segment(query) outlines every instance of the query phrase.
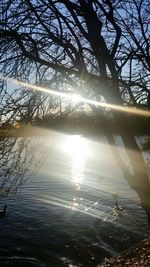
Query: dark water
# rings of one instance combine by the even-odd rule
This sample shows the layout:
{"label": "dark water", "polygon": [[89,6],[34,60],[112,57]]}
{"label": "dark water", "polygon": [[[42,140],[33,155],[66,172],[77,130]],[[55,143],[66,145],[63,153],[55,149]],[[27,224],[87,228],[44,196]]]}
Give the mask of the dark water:
{"label": "dark water", "polygon": [[[92,141],[79,136],[70,136],[53,133],[48,137],[39,138],[38,147],[28,167],[28,171],[24,175],[28,176],[28,173],[38,169],[38,172],[33,174],[22,186],[21,190],[15,196],[1,197],[0,202],[1,206],[7,202],[8,208],[8,217],[0,219],[0,266],[46,266],[57,267],[66,266],[70,267],[81,266],[95,266],[102,261],[105,257],[109,257],[125,249],[146,237],[150,234],[147,226],[147,222],[145,213],[142,209],[138,198],[135,192],[129,188],[128,184],[123,180],[122,175],[116,164],[104,139],[98,141]],[[114,201],[114,196],[113,192],[116,192],[118,203],[123,209],[117,212],[113,209]],[[32,140],[27,144],[33,151]],[[31,153],[30,148],[27,153],[29,160]],[[128,164],[126,154],[122,155]]]}

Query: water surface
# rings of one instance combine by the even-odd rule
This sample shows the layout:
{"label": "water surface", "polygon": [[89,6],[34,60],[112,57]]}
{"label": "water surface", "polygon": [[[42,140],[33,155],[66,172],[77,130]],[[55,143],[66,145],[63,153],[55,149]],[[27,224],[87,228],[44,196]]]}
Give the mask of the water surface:
{"label": "water surface", "polygon": [[[102,261],[105,257],[109,257],[141,240],[150,233],[147,227],[147,221],[145,213],[140,206],[140,202],[136,194],[129,186],[122,176],[122,174],[118,167],[104,138],[94,141],[78,135],[67,135],[54,132],[50,132],[49,136],[43,137],[39,137],[36,143],[34,156],[30,157],[33,151],[35,142],[34,138],[29,138],[27,143],[30,149],[26,149],[27,153],[25,158],[29,160],[24,176],[24,181],[21,185],[21,190],[14,196],[10,195],[6,198],[0,197],[0,203],[2,207],[5,202],[8,205],[9,211],[7,218],[0,220],[0,261],[2,266],[52,266],[56,267],[67,266],[71,267],[80,266],[95,266]],[[118,204],[123,209],[117,213],[114,209],[114,194],[117,195]],[[122,152],[122,145],[118,138],[120,149],[124,159],[130,167],[126,154]],[[23,160],[22,165],[25,164],[25,160]],[[23,151],[22,157],[25,155]]]}

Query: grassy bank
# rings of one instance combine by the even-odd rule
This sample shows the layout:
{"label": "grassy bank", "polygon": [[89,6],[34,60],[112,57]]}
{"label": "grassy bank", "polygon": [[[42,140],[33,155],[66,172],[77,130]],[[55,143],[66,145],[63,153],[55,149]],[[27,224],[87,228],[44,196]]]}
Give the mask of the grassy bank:
{"label": "grassy bank", "polygon": [[150,237],[149,237],[138,244],[126,250],[119,255],[116,256],[111,258],[112,259],[106,259],[105,262],[102,263],[97,266],[98,267],[123,267],[127,266],[131,267],[134,266],[141,267],[145,266],[150,267]]}

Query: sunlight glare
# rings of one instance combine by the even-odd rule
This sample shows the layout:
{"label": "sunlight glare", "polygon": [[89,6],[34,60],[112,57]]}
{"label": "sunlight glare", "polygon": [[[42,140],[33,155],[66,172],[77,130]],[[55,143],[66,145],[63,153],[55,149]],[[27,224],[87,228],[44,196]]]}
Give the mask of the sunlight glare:
{"label": "sunlight glare", "polygon": [[81,95],[77,94],[72,94],[72,96],[70,100],[71,100],[72,104],[77,104],[82,101],[82,99]]}
{"label": "sunlight glare", "polygon": [[72,182],[76,185],[78,191],[79,189],[80,191],[80,186],[83,182],[84,179],[85,165],[87,158],[89,148],[88,145],[88,141],[84,138],[79,135],[74,135],[72,136],[68,136],[67,140],[64,147],[67,152],[71,157],[72,162],[71,175]]}
{"label": "sunlight glare", "polygon": [[132,107],[125,106],[102,102],[97,101],[90,99],[85,98],[79,95],[70,94],[58,91],[45,88],[21,81],[21,80],[14,79],[7,76],[0,75],[0,80],[6,80],[10,82],[15,83],[21,86],[23,86],[27,89],[29,89],[35,91],[39,91],[39,92],[48,94],[61,97],[65,99],[72,100],[74,97],[75,101],[80,102],[87,104],[98,106],[103,108],[110,109],[122,112],[124,112],[137,115],[140,116],[150,117],[150,112],[149,110]]}

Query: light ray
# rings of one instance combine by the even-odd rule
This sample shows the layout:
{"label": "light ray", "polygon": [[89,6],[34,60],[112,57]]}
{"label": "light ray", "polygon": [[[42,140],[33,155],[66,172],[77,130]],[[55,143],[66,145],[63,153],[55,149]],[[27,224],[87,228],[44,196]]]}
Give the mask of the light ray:
{"label": "light ray", "polygon": [[[63,198],[51,197],[46,197],[41,195],[40,197],[34,199],[37,201],[43,202],[47,204],[52,205],[59,206],[59,207],[68,209],[73,212],[79,212],[95,218],[100,218],[104,220],[108,214],[108,212],[100,210],[95,209],[93,206],[88,207],[88,203],[85,202],[84,204],[80,206],[81,205],[73,206],[71,202],[68,200],[64,200]],[[110,208],[109,209],[110,211]]]}
{"label": "light ray", "polygon": [[2,80],[6,80],[25,87],[27,88],[25,89],[29,89],[41,92],[48,94],[57,96],[70,100],[75,100],[75,103],[78,99],[78,102],[84,103],[88,104],[102,107],[115,110],[118,111],[134,114],[136,115],[150,117],[150,111],[137,108],[130,107],[119,105],[109,103],[101,102],[84,98],[81,96],[76,96],[75,94],[65,93],[62,92],[49,89],[39,86],[34,85],[15,79],[5,76],[0,75],[0,79]]}

